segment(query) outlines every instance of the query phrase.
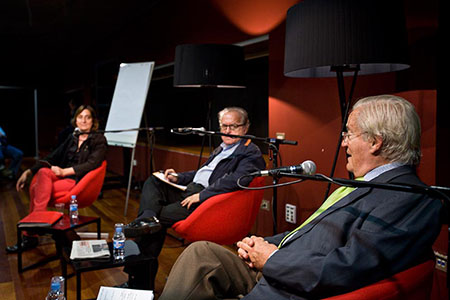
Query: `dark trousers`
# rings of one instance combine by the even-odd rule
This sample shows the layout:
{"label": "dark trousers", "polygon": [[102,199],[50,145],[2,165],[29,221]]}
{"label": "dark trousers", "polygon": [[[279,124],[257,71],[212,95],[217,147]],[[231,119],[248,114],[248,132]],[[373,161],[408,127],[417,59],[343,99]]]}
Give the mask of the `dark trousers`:
{"label": "dark trousers", "polygon": [[155,216],[159,219],[161,224],[166,227],[170,227],[175,223],[186,218],[198,207],[199,203],[192,205],[189,210],[185,207],[181,206],[180,202],[190,195],[197,193],[204,189],[202,185],[190,183],[185,191],[181,190],[161,181],[154,176],[150,176],[145,182],[141,193],[140,206],[138,213],[138,217],[148,217]]}
{"label": "dark trousers", "polygon": [[[148,256],[157,258],[162,250],[166,234],[167,229],[175,223],[188,217],[200,203],[192,204],[189,210],[188,208],[181,206],[180,202],[190,195],[200,192],[204,187],[194,183],[190,183],[185,191],[183,191],[165,183],[151,175],[144,184],[141,196],[138,218],[155,216],[161,221],[162,229],[157,233],[136,238],[135,242],[139,245],[141,252]],[[154,289],[154,281],[158,267],[158,262],[156,258],[148,271],[138,267],[127,267],[123,270],[130,275],[130,280],[129,284],[134,288],[143,288],[149,284],[142,281],[150,275],[151,280],[150,285],[150,289]]]}

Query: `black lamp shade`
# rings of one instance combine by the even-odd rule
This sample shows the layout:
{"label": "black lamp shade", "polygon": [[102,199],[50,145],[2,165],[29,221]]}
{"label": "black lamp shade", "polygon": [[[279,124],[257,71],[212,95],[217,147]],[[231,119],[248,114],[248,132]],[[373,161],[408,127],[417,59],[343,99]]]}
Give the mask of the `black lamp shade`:
{"label": "black lamp shade", "polygon": [[174,76],[174,87],[207,87],[230,88],[244,88],[245,71],[244,64],[244,55],[242,47],[233,45],[217,44],[186,44],[176,46]]}
{"label": "black lamp shade", "polygon": [[[287,13],[286,27],[285,56],[284,74],[289,77],[332,77],[337,76],[331,67],[353,66],[358,65],[360,69],[359,75],[396,71],[408,68],[408,60],[407,35],[405,23],[404,11],[400,0],[305,0],[290,8]],[[344,75],[349,75],[354,73],[344,71]]]}

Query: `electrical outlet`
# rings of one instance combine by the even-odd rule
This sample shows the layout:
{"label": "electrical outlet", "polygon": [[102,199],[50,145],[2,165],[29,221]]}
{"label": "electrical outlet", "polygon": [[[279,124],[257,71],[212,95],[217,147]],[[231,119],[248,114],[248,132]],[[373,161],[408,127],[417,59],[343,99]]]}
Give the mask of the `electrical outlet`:
{"label": "electrical outlet", "polygon": [[270,204],[268,200],[263,199],[261,203],[260,209],[261,208],[263,210],[270,211]]}
{"label": "electrical outlet", "polygon": [[285,218],[286,222],[296,224],[296,206],[291,204],[286,204],[285,209]]}
{"label": "electrical outlet", "polygon": [[435,264],[436,269],[438,269],[442,271],[447,272],[447,261],[448,257],[447,256],[440,253],[436,251],[434,251],[434,253],[436,257],[436,266]]}
{"label": "electrical outlet", "polygon": [[285,138],[285,133],[283,132],[277,132],[276,134],[276,138],[279,139],[284,140]]}

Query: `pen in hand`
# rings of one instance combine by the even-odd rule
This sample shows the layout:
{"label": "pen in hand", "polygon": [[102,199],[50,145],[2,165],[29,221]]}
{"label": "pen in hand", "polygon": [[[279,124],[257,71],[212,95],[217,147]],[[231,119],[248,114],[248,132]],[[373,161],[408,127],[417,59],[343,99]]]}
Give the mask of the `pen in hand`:
{"label": "pen in hand", "polygon": [[[166,175],[172,175],[170,176],[178,177],[178,174],[176,173],[170,172]],[[163,170],[159,170],[161,171],[159,172],[164,174],[165,172]]]}

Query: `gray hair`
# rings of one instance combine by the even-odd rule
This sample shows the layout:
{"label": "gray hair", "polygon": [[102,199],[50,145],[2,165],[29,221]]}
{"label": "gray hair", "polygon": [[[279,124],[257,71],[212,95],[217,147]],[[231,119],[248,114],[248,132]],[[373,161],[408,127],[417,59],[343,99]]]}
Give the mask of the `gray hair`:
{"label": "gray hair", "polygon": [[391,95],[381,95],[377,96],[367,97],[360,100],[353,106],[353,110],[358,109],[358,118],[357,123],[363,133],[365,133],[365,140],[373,139],[377,136],[381,137],[383,142],[380,155],[390,162],[399,162],[412,165],[419,165],[421,154],[420,146],[421,132],[420,120],[412,104],[406,100],[400,97]]}
{"label": "gray hair", "polygon": [[231,112],[235,112],[239,114],[240,116],[240,124],[242,124],[246,126],[249,126],[250,124],[247,111],[244,109],[240,107],[226,107],[218,113],[218,117],[219,123],[221,123],[222,117],[227,113]]}

